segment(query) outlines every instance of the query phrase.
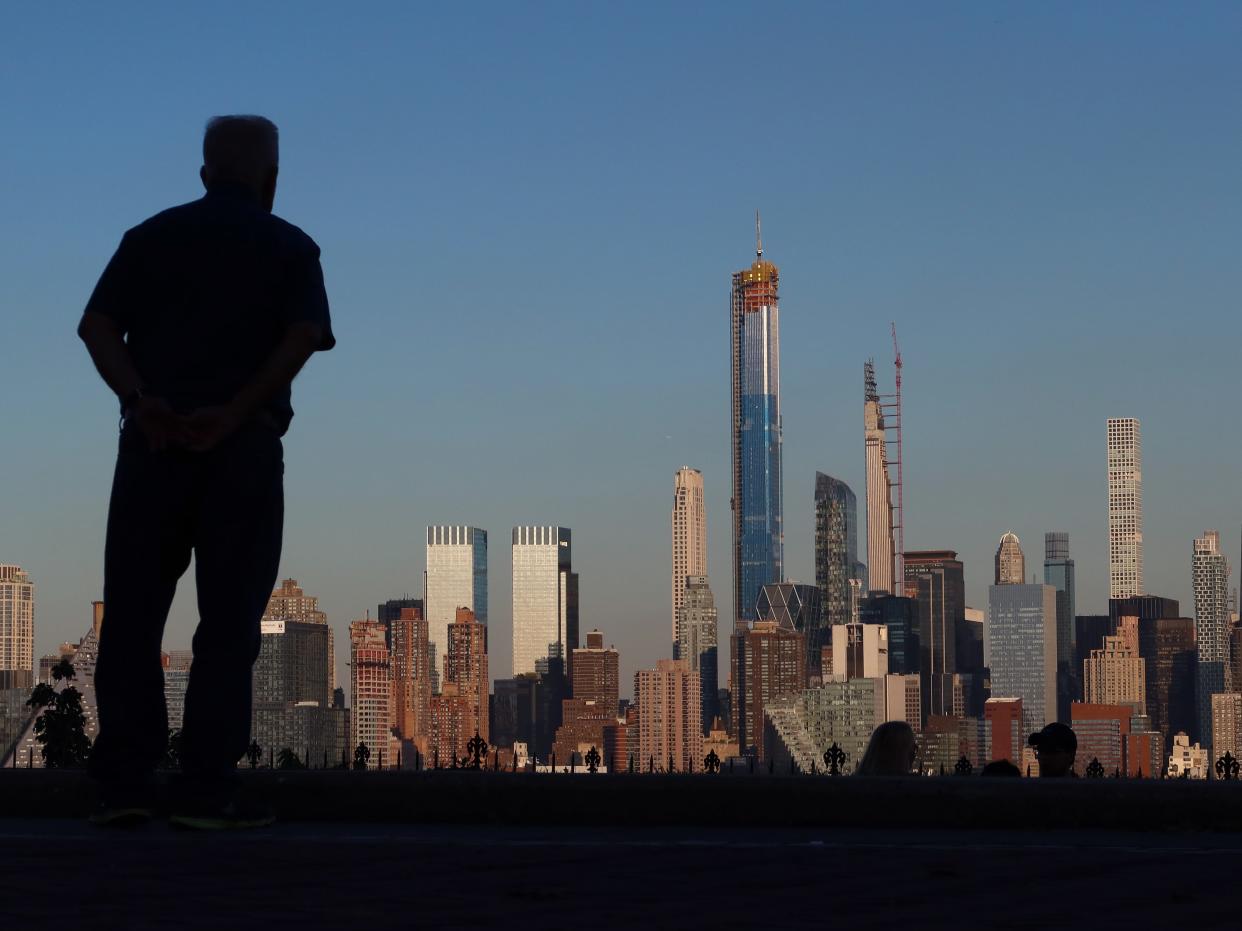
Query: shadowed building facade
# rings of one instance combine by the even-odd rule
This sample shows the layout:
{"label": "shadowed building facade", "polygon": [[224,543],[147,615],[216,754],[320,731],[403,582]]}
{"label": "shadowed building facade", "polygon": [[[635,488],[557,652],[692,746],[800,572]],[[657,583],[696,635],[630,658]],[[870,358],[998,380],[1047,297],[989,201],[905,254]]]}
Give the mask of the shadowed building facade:
{"label": "shadowed building facade", "polygon": [[1197,733],[1197,719],[1195,707],[1195,691],[1197,658],[1194,619],[1184,617],[1147,618],[1139,617],[1139,652],[1145,663],[1147,710],[1155,729],[1161,733],[1165,747],[1171,747],[1174,735],[1180,731],[1188,734]]}
{"label": "shadowed building facade", "polygon": [[319,624],[325,626],[327,633],[327,686],[330,691],[337,687],[337,681],[335,663],[335,636],[324,612],[319,609],[317,597],[307,595],[295,579],[284,579],[272,593],[262,620],[266,621],[279,620],[293,620],[305,623]]}
{"label": "shadowed building facade", "polygon": [[772,701],[795,695],[806,688],[806,649],[804,636],[790,624],[782,626],[775,620],[755,622],[749,629],[737,632],[733,638],[732,689],[732,734],[738,742],[740,755],[763,757],[763,709]]}
{"label": "shadowed building facade", "polygon": [[[325,623],[291,620],[263,620],[261,624],[261,648],[253,669],[252,740],[257,741],[265,754],[290,749],[305,762],[320,766],[325,755],[333,765],[339,763],[345,750],[346,721],[344,710],[332,708],[332,694],[328,687],[329,629]],[[172,670],[171,665],[165,671],[165,677],[188,678],[188,671]],[[174,729],[172,709],[170,701],[170,729]]]}
{"label": "shadowed building facade", "polygon": [[707,733],[713,720],[718,714],[718,618],[713,595],[706,576],[691,576],[686,579],[679,626],[679,642],[675,657],[685,659],[691,670],[700,675],[703,732]]}
{"label": "shadowed building facade", "polygon": [[1026,732],[1039,730],[1052,720],[1056,712],[1056,615],[1055,590],[1050,586],[1039,584],[1003,584],[989,587],[989,607],[985,627],[985,662],[991,673],[991,696],[998,698],[1022,698]]}
{"label": "shadowed building facade", "polygon": [[1056,589],[1057,609],[1057,720],[1064,721],[1069,718],[1069,705],[1080,695],[1079,680],[1080,666],[1075,665],[1074,637],[1076,602],[1076,569],[1074,561],[1070,556],[1068,532],[1051,532],[1045,534],[1044,582]]}
{"label": "shadowed building facade", "polygon": [[956,658],[959,631],[964,625],[965,598],[963,565],[952,550],[910,552],[906,553],[904,561],[905,591],[915,598],[918,615],[920,650],[919,670],[922,682],[924,715],[953,715],[953,675],[958,671]]}
{"label": "shadowed building facade", "polygon": [[1192,574],[1195,610],[1197,657],[1197,679],[1196,698],[1200,742],[1210,742],[1212,721],[1211,695],[1231,690],[1231,678],[1228,593],[1229,565],[1220,547],[1219,532],[1209,530],[1193,541]]}

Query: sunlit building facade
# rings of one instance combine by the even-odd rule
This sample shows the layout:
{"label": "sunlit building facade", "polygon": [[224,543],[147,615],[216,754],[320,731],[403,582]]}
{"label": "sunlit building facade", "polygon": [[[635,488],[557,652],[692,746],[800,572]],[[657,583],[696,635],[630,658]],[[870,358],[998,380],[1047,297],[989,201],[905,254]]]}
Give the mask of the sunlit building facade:
{"label": "sunlit building facade", "polygon": [[876,381],[873,361],[864,364],[864,413],[867,540],[867,566],[869,591],[897,594],[895,587],[895,549],[892,506],[892,487],[887,456],[885,419]]}
{"label": "sunlit building facade", "polygon": [[714,717],[718,714],[718,618],[713,595],[706,575],[688,577],[685,581],[685,589],[681,610],[678,647],[675,657],[686,660],[691,671],[700,675],[703,733],[707,733]]}
{"label": "sunlit building facade", "polygon": [[0,564],[0,689],[11,688],[29,689],[33,686],[34,670],[34,585],[27,573],[17,565]]}
{"label": "sunlit building facade", "polygon": [[1192,555],[1192,575],[1198,664],[1196,699],[1200,740],[1207,744],[1211,738],[1211,695],[1231,690],[1230,637],[1230,619],[1228,603],[1228,585],[1230,569],[1226,558],[1220,547],[1219,532],[1209,530],[1194,540]]}
{"label": "sunlit building facade", "polygon": [[426,535],[426,565],[424,580],[423,615],[427,621],[429,642],[432,652],[432,670],[436,685],[448,647],[448,626],[454,622],[457,608],[469,608],[485,628],[488,620],[487,531],[475,527],[451,525],[427,526]]}
{"label": "sunlit building facade", "polygon": [[572,571],[571,532],[569,528],[553,526],[517,526],[512,531],[513,676],[546,671],[548,658],[564,662],[564,674],[572,680],[572,652],[578,645],[578,575]]}
{"label": "sunlit building facade", "polygon": [[671,576],[672,640],[675,645],[680,641],[679,625],[680,613],[686,591],[687,578],[707,576],[707,542],[703,476],[699,470],[683,466],[675,475],[673,503],[671,513]]}
{"label": "sunlit building facade", "polygon": [[1109,558],[1110,598],[1124,598],[1144,594],[1141,431],[1139,421],[1134,418],[1108,418],[1107,423],[1107,452],[1109,507]]}

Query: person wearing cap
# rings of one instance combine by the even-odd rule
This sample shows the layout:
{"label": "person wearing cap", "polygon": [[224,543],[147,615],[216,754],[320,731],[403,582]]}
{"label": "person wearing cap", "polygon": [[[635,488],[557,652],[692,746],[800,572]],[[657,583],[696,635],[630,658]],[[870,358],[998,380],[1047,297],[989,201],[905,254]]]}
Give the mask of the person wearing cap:
{"label": "person wearing cap", "polygon": [[1073,776],[1072,769],[1076,758],[1077,740],[1074,731],[1066,724],[1059,722],[1047,724],[1041,731],[1029,735],[1028,743],[1035,751],[1040,766],[1040,777],[1060,778]]}

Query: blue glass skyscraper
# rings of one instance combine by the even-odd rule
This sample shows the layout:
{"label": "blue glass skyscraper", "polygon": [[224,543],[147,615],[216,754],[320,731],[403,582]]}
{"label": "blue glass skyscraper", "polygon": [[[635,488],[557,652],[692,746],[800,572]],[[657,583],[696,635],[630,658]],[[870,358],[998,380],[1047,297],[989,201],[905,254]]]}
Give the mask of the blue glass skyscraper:
{"label": "blue glass skyscraper", "polygon": [[731,413],[734,618],[735,626],[754,620],[757,601],[763,585],[783,581],[783,499],[782,434],[779,379],[779,349],[778,268],[764,259],[758,218],[756,214],[756,262],[732,276],[731,313],[732,397]]}

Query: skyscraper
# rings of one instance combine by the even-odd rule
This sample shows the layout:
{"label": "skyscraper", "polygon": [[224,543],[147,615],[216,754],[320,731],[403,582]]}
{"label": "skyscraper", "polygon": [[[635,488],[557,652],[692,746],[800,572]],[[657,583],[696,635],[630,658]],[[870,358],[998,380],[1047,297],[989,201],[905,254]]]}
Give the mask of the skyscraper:
{"label": "skyscraper", "polygon": [[691,671],[700,674],[703,733],[708,733],[713,719],[718,713],[718,618],[713,595],[706,576],[690,576],[685,581],[685,591],[682,604],[678,647],[675,657],[686,660]]}
{"label": "skyscraper", "polygon": [[381,622],[386,624],[391,651],[394,715],[394,720],[398,735],[402,740],[415,740],[428,736],[430,725],[429,709],[433,688],[433,678],[431,674],[431,654],[428,637],[428,625],[422,613],[420,600],[417,607],[400,607],[395,617],[390,616],[388,605],[381,605]]}
{"label": "skyscraper", "polygon": [[754,608],[762,585],[784,579],[782,430],[780,388],[778,268],[764,259],[758,217],[756,213],[756,260],[749,268],[733,273],[731,297],[731,399],[733,586],[734,626],[755,619]]}
{"label": "skyscraper", "polygon": [[398,744],[394,734],[391,655],[387,645],[384,624],[371,620],[356,620],[350,624],[351,656],[351,697],[350,740],[354,745],[365,744],[371,754],[369,764],[373,769],[382,763],[388,767],[395,762]]}
{"label": "skyscraper", "polygon": [[1164,747],[1172,747],[1174,735],[1179,731],[1190,734],[1196,731],[1197,721],[1195,702],[1197,665],[1194,619],[1173,616],[1165,618],[1139,618],[1139,648],[1145,664],[1147,707],[1154,728],[1161,733]]}
{"label": "skyscraper", "polygon": [[868,583],[870,591],[895,593],[895,555],[892,514],[892,493],[885,438],[885,421],[876,381],[873,362],[869,360],[864,367],[864,415],[866,470],[867,552]]}
{"label": "skyscraper", "polygon": [[1231,690],[1228,593],[1229,569],[1226,558],[1220,547],[1219,532],[1209,530],[1194,540],[1192,555],[1192,573],[1198,665],[1196,698],[1200,741],[1206,743],[1211,740],[1211,695]]}
{"label": "skyscraper", "polygon": [[337,686],[335,662],[335,642],[334,633],[327,620],[326,613],[319,609],[317,597],[307,595],[295,579],[284,579],[278,588],[273,591],[262,619],[266,621],[289,620],[322,625],[327,628],[327,686],[330,694]]}
{"label": "skyscraper", "polygon": [[1024,555],[1018,538],[1013,532],[1006,532],[1001,539],[995,557],[995,571],[994,584],[999,585],[1013,584],[1020,585],[1025,583],[1025,566]]}
{"label": "skyscraper", "polygon": [[457,609],[463,607],[471,610],[479,622],[486,628],[488,617],[487,565],[487,532],[470,526],[437,525],[426,527],[426,568],[424,576],[423,614],[428,624],[428,635],[432,653],[433,678],[437,679],[447,650],[448,627],[455,619]]}
{"label": "skyscraper", "polygon": [[1141,434],[1139,420],[1132,418],[1110,418],[1107,422],[1107,446],[1109,509],[1109,554],[1110,598],[1125,598],[1143,593],[1142,479]]}
{"label": "skyscraper", "polygon": [[[603,754],[606,728],[617,725],[619,708],[619,655],[615,648],[604,646],[604,636],[599,630],[586,633],[586,647],[574,650],[573,695],[562,702],[562,723],[556,734],[554,749],[559,762],[575,760],[581,764],[592,745]],[[611,767],[615,761],[607,756],[604,764]]]}
{"label": "skyscraper", "polygon": [[1069,716],[1069,706],[1080,694],[1077,686],[1079,673],[1074,665],[1075,649],[1074,645],[1075,593],[1075,564],[1069,553],[1068,533],[1060,532],[1045,533],[1044,582],[1056,589],[1057,621],[1058,698],[1057,702],[1058,720],[1065,721]]}
{"label": "skyscraper", "polygon": [[957,671],[957,648],[960,628],[964,627],[965,595],[963,566],[954,550],[909,552],[904,555],[905,592],[916,600],[919,625],[921,694],[923,711],[928,715],[953,715],[953,676]]}
{"label": "skyscraper", "polygon": [[706,524],[703,478],[699,470],[683,467],[675,473],[674,496],[671,514],[672,544],[671,569],[672,642],[676,645],[680,640],[678,624],[688,576],[702,577],[707,575]]}
{"label": "skyscraper", "polygon": [[684,660],[660,659],[655,669],[639,670],[635,675],[635,696],[637,701],[639,725],[638,754],[643,767],[667,768],[670,763],[677,772],[701,769],[703,736],[700,718],[700,684],[698,674],[690,671]]}
{"label": "skyscraper", "polygon": [[863,579],[867,570],[857,559],[857,509],[856,496],[846,483],[818,471],[815,477],[815,581],[820,590],[826,623],[830,626],[850,622],[852,618],[851,579]]}
{"label": "skyscraper", "polygon": [[761,588],[756,610],[759,621],[774,621],[779,628],[791,627],[802,635],[805,646],[804,672],[807,677],[817,677],[821,675],[821,651],[823,646],[830,642],[830,636],[825,625],[819,589],[815,586],[795,582],[768,583]]}
{"label": "skyscraper", "polygon": [[565,664],[564,674],[572,680],[572,650],[578,646],[578,575],[572,571],[571,532],[568,528],[553,526],[517,526],[512,532],[513,675],[541,672],[536,666],[541,660],[555,659]]}
{"label": "skyscraper", "polygon": [[1002,584],[989,587],[989,607],[985,625],[985,664],[991,669],[991,695],[995,698],[1022,698],[1024,725],[1027,733],[1040,729],[1052,720],[1056,712],[1056,607],[1055,588],[1040,584]]}
{"label": "skyscraper", "polygon": [[791,696],[806,688],[806,656],[805,637],[787,620],[759,620],[748,628],[736,631],[732,638],[731,697],[732,735],[736,738],[741,755],[758,755],[762,760],[764,709],[769,702]]}
{"label": "skyscraper", "polygon": [[306,762],[321,761],[325,753],[334,765],[341,760],[346,727],[345,712],[332,708],[328,674],[329,658],[329,629],[326,624],[307,620],[282,619],[261,621],[261,649],[253,671],[253,699],[251,733],[265,755],[289,748]]}
{"label": "skyscraper", "polygon": [[447,649],[444,659],[444,676],[441,694],[432,697],[430,703],[430,751],[433,760],[443,764],[467,756],[467,745],[477,732],[486,742],[489,737],[489,687],[486,645],[486,630],[469,608],[458,608],[453,623],[447,627]]}
{"label": "skyscraper", "polygon": [[34,585],[28,574],[17,565],[0,564],[0,689],[14,688],[29,689],[33,687],[34,669]]}

